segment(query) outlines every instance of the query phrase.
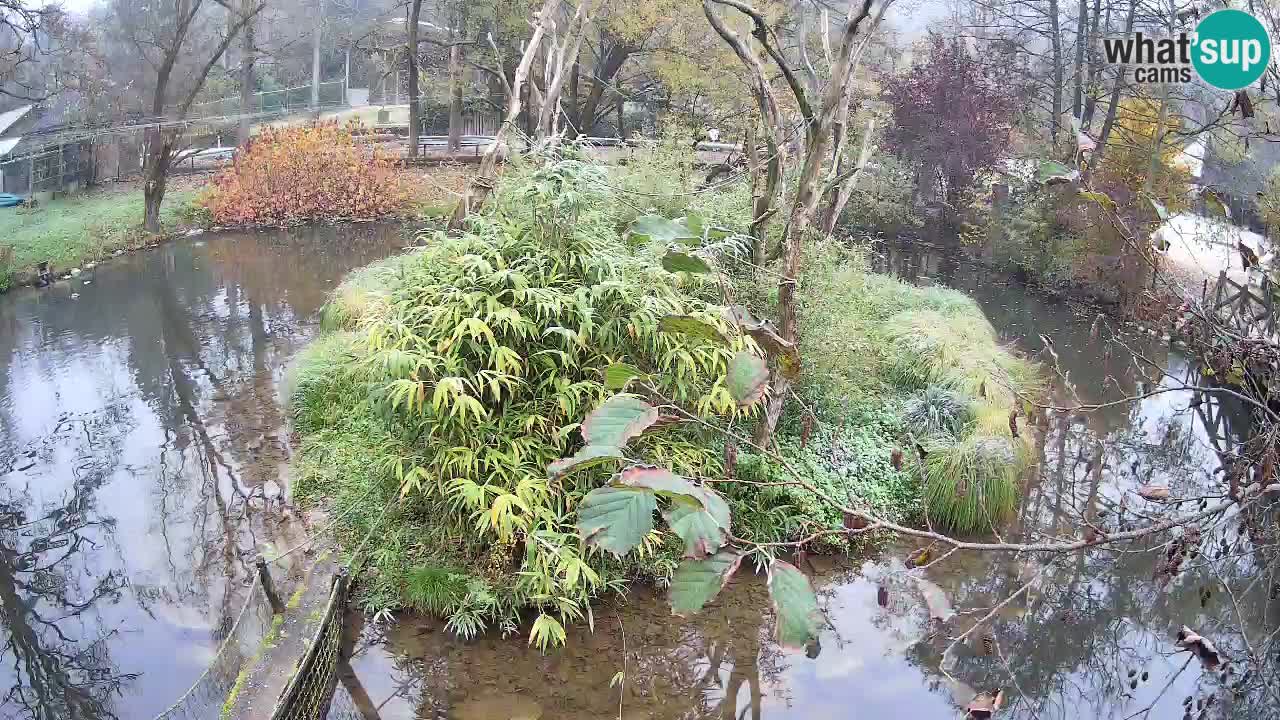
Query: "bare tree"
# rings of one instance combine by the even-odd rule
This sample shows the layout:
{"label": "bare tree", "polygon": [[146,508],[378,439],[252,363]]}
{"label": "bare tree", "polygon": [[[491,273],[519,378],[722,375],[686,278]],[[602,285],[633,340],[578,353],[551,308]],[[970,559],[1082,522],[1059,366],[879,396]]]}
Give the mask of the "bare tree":
{"label": "bare tree", "polygon": [[[730,30],[718,16],[715,6],[731,8],[746,16],[752,24],[751,36],[762,48],[774,67],[782,76],[795,101],[804,135],[800,167],[783,237],[781,278],[778,285],[778,305],[780,336],[784,342],[795,344],[798,324],[796,294],[803,244],[813,228],[819,204],[827,193],[827,187],[821,180],[830,158],[838,121],[847,116],[849,102],[848,87],[862,41],[877,21],[871,19],[872,1],[852,2],[837,35],[838,40],[825,87],[811,93],[792,68],[794,63],[784,55],[781,44],[763,13],[741,0],[703,0],[704,11],[716,32],[730,45],[754,78],[753,89],[766,115],[774,112],[769,106],[777,107],[764,66],[743,38]],[[766,446],[781,415],[791,391],[791,380],[786,372],[775,375],[766,412],[757,434],[757,443]],[[775,125],[774,133],[780,137],[784,132]]]}
{"label": "bare tree", "polygon": [[[587,9],[589,0],[585,0],[576,10],[569,24],[569,31],[562,40],[555,39],[556,15],[562,0],[546,0],[534,18],[532,34],[509,81],[501,71],[497,72],[507,97],[507,111],[503,122],[481,160],[480,168],[454,212],[449,223],[450,229],[459,229],[469,213],[483,204],[495,186],[497,164],[509,138],[514,134],[523,108],[522,93],[535,60],[543,49],[543,40],[551,33],[552,38],[545,56],[545,76],[551,80],[547,94],[536,92],[536,85],[530,84],[530,94],[535,96],[539,131],[553,129],[559,113],[559,97],[564,85],[564,75],[580,48],[582,34],[591,17]],[[490,36],[489,41],[497,55],[497,48]]]}
{"label": "bare tree", "polygon": [[[116,15],[122,35],[145,64],[148,124],[144,133],[145,151],[143,164],[144,228],[151,233],[160,231],[160,210],[167,187],[168,174],[180,147],[186,117],[212,69],[220,60],[237,35],[265,7],[265,0],[248,0],[238,9],[232,7],[229,0],[215,0],[215,4],[236,17],[224,26],[208,17],[210,6],[203,0],[169,0],[161,12],[136,6],[126,0],[117,0]],[[211,45],[213,50],[202,53],[197,49],[202,45]]]}
{"label": "bare tree", "polygon": [[59,33],[63,25],[60,7],[25,2],[21,0],[0,0],[0,94],[22,101],[37,101],[47,96],[51,91],[44,76],[37,68],[53,52],[47,42],[48,38]]}

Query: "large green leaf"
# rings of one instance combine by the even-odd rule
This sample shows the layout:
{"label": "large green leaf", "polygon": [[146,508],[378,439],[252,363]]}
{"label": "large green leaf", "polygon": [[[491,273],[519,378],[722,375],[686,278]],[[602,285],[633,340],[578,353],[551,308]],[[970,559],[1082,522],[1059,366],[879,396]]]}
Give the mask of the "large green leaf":
{"label": "large green leaf", "polygon": [[807,577],[795,567],[783,561],[775,560],[769,566],[768,590],[777,616],[776,638],[783,647],[794,648],[802,647],[817,637],[823,619],[817,603],[817,599]]}
{"label": "large green leaf", "polygon": [[642,215],[635,220],[629,230],[631,235],[643,237],[665,242],[669,242],[679,239],[694,239],[701,236],[695,234],[683,224],[657,215]]}
{"label": "large green leaf", "polygon": [[660,319],[658,328],[661,332],[687,335],[722,345],[728,345],[727,341],[715,326],[703,320],[691,316],[679,315],[667,315]]}
{"label": "large green leaf", "polygon": [[618,476],[612,484],[630,487],[644,488],[669,495],[693,495],[697,489],[690,481],[673,473],[665,468],[648,465],[634,465],[624,469]]}
{"label": "large green leaf", "polygon": [[715,552],[727,542],[728,529],[720,524],[699,500],[687,496],[674,499],[664,514],[668,527],[685,541],[684,558],[703,558]]}
{"label": "large green leaf", "polygon": [[661,261],[662,267],[669,272],[709,273],[713,268],[703,259],[693,255],[669,249]]}
{"label": "large green leaf", "polygon": [[573,471],[584,469],[613,460],[626,460],[625,455],[621,449],[615,446],[587,445],[579,450],[575,455],[555,461],[549,464],[547,469],[549,477],[555,478]]}
{"label": "large green leaf", "polygon": [[729,364],[726,380],[726,386],[730,394],[740,406],[749,406],[759,401],[763,396],[768,385],[769,373],[765,360],[757,355],[747,351],[740,351],[734,355]]}
{"label": "large green leaf", "polygon": [[642,488],[608,486],[592,490],[584,497],[578,509],[578,529],[586,544],[596,546],[620,556],[625,554],[638,545],[653,528],[653,514],[657,506],[657,497],[653,491]]}
{"label": "large green leaf", "polygon": [[607,389],[616,391],[624,389],[632,379],[648,377],[645,373],[635,366],[625,363],[612,363],[604,369],[604,384]]}
{"label": "large green leaf", "polygon": [[741,564],[744,554],[733,550],[725,549],[708,558],[699,560],[686,559],[677,568],[671,583],[670,596],[673,614],[683,616],[698,612],[719,593]]}
{"label": "large green leaf", "polygon": [[623,448],[628,440],[639,435],[658,419],[658,411],[638,397],[631,395],[619,394],[610,397],[600,406],[587,415],[582,424],[581,431],[587,445],[604,446]]}
{"label": "large green leaf", "polygon": [[1068,182],[1077,178],[1078,172],[1057,161],[1049,160],[1041,161],[1037,169],[1036,178],[1037,182],[1044,184],[1052,184]]}
{"label": "large green leaf", "polygon": [[692,495],[700,500],[704,508],[709,512],[719,525],[727,530],[731,529],[731,518],[729,505],[719,493],[704,485],[694,486]]}
{"label": "large green leaf", "polygon": [[734,231],[730,228],[712,225],[698,213],[690,212],[680,222],[687,227],[697,240],[702,242],[722,240],[733,235]]}

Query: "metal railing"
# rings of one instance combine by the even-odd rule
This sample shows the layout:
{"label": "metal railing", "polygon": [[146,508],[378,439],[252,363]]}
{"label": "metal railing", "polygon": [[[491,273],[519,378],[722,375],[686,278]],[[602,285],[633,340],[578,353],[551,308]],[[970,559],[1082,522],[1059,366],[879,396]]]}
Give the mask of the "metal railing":
{"label": "metal railing", "polygon": [[[242,114],[259,115],[285,114],[313,109],[312,102],[312,85],[307,85],[277,90],[254,93],[250,106],[242,109],[241,97],[235,96],[193,104],[187,114],[187,119],[216,118],[238,116]],[[318,89],[320,109],[346,105],[346,92],[344,80],[321,82]]]}

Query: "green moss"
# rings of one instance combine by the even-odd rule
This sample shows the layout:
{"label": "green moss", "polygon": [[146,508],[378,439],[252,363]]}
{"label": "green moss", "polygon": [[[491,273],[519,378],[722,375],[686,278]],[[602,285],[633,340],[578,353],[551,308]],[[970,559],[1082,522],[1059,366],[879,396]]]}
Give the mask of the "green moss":
{"label": "green moss", "polygon": [[280,636],[280,631],[284,621],[284,614],[273,615],[271,626],[263,638],[254,654],[242,666],[221,708],[220,717],[224,720],[230,720],[236,700],[264,655],[269,650],[274,648]]}
{"label": "green moss", "polygon": [[[102,190],[77,194],[53,200],[31,209],[8,208],[0,212],[0,236],[13,251],[8,269],[10,273],[31,270],[40,262],[49,262],[55,270],[73,267],[85,261],[99,259],[117,249],[135,246],[147,238],[141,228],[143,201],[141,191]],[[162,205],[161,219],[165,232],[182,226],[195,195],[195,191],[170,191]]]}

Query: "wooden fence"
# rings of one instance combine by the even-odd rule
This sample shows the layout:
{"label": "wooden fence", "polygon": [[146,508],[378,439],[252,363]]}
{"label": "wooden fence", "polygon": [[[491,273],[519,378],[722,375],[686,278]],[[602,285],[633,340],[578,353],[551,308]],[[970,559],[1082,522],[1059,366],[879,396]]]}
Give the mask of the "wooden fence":
{"label": "wooden fence", "polygon": [[1260,285],[1250,285],[1247,280],[1243,283],[1235,282],[1222,271],[1215,287],[1211,311],[1221,319],[1232,330],[1243,336],[1254,336],[1270,339],[1275,337],[1276,328],[1275,305],[1276,286],[1267,275],[1263,275]]}

